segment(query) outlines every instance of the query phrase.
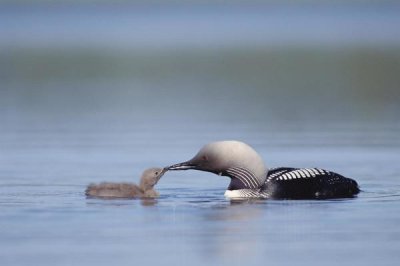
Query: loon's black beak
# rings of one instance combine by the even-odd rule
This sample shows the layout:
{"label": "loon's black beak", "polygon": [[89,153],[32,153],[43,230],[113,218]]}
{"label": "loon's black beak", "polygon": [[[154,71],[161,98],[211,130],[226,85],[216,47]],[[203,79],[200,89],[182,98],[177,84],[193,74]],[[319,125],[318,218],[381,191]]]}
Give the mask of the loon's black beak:
{"label": "loon's black beak", "polygon": [[188,161],[176,164],[175,164],[164,168],[167,170],[185,170],[198,169],[197,165],[191,162],[191,161]]}

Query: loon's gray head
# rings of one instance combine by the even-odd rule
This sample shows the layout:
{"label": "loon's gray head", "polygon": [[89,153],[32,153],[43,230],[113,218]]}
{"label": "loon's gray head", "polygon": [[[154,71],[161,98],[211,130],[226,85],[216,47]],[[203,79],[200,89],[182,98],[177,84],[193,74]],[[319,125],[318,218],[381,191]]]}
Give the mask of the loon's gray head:
{"label": "loon's gray head", "polygon": [[250,146],[240,141],[220,141],[207,144],[190,160],[167,167],[164,169],[171,170],[188,170],[192,169],[210,172],[220,175],[232,177],[232,181],[230,185],[230,189],[252,188],[260,187],[265,181],[268,170],[259,154]]}

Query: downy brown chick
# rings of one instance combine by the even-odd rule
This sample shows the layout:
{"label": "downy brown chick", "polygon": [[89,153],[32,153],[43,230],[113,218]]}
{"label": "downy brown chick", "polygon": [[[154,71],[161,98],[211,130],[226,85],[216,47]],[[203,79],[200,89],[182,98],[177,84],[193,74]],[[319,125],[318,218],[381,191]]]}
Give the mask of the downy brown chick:
{"label": "downy brown chick", "polygon": [[149,168],[144,171],[141,177],[139,185],[131,183],[113,183],[105,182],[98,184],[90,184],[85,191],[86,196],[106,198],[151,198],[158,197],[159,193],[154,189],[154,187],[165,172],[165,170],[161,168]]}

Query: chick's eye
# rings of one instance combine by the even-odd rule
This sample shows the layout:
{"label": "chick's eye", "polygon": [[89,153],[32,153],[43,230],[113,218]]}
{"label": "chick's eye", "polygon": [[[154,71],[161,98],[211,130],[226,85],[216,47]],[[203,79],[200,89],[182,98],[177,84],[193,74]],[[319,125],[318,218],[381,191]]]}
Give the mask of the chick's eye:
{"label": "chick's eye", "polygon": [[156,170],[155,175],[158,175],[158,172]]}

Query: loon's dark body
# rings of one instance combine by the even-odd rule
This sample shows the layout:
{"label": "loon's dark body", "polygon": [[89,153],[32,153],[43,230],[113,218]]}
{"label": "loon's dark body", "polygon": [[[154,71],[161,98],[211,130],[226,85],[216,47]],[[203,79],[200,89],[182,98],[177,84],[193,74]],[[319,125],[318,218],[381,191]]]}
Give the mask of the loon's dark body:
{"label": "loon's dark body", "polygon": [[268,195],[268,198],[285,199],[316,199],[339,198],[353,197],[360,192],[357,182],[352,179],[343,176],[333,172],[317,168],[293,168],[281,167],[268,170],[267,178],[263,186],[261,187],[261,191]]}

